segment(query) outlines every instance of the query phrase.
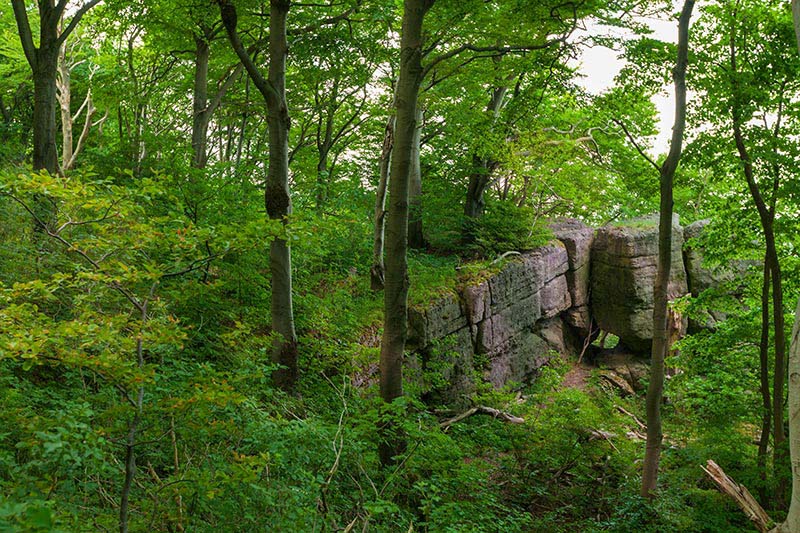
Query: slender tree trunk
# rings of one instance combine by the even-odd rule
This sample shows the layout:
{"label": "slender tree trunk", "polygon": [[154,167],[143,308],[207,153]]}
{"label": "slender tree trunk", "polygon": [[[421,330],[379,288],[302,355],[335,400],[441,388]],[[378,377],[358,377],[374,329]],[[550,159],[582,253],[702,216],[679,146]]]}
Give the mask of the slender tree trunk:
{"label": "slender tree trunk", "polygon": [[759,440],[757,463],[761,480],[761,485],[758,490],[760,503],[764,506],[768,506],[770,499],[767,488],[768,477],[767,472],[767,457],[770,437],[771,421],[771,407],[772,403],[770,393],[769,369],[770,325],[770,301],[771,263],[769,255],[765,254],[764,261],[761,303],[762,307],[761,323],[761,335],[759,347],[760,377],[760,389],[763,407],[761,432]]}
{"label": "slender tree trunk", "polygon": [[416,126],[412,140],[411,165],[409,182],[409,218],[408,243],[411,248],[418,249],[426,248],[426,244],[423,231],[422,208],[422,184],[420,154],[421,131],[423,118],[422,109],[418,107],[416,113]]}
{"label": "slender tree trunk", "polygon": [[[730,62],[733,81],[733,94],[731,110],[734,139],[750,194],[756,206],[766,243],[766,257],[769,263],[773,296],[774,343],[775,347],[772,398],[772,417],[774,458],[773,465],[777,481],[775,500],[780,505],[785,502],[784,496],[788,482],[781,474],[788,458],[785,446],[786,438],[783,421],[785,379],[786,375],[786,348],[783,303],[782,276],[775,238],[774,225],[774,209],[767,206],[755,177],[752,161],[746,145],[742,128],[743,118],[739,82],[737,76],[737,56],[735,42],[735,31],[732,30],[730,40]],[[777,189],[773,186],[773,195]]]}
{"label": "slender tree trunk", "polygon": [[660,192],[659,243],[658,266],[654,290],[653,333],[650,378],[646,397],[647,429],[646,449],[643,470],[641,493],[643,497],[652,498],[657,484],[660,455],[663,435],[660,408],[663,396],[664,376],[664,360],[666,355],[668,339],[667,332],[668,326],[667,313],[671,258],[672,234],[673,180],[681,155],[686,116],[686,86],[685,82],[688,59],[689,24],[695,0],[685,0],[679,21],[679,30],[676,65],[673,71],[673,79],[675,87],[675,119],[669,153],[660,170]]}
{"label": "slender tree trunk", "polygon": [[[333,144],[333,134],[335,114],[335,103],[338,96],[340,79],[338,77],[334,80],[331,92],[330,101],[326,109],[324,120],[323,119],[321,110],[317,124],[316,143],[318,153],[316,193],[316,208],[318,213],[322,213],[327,202],[329,193],[330,175],[328,160],[329,154]],[[314,99],[319,103],[319,94],[316,94]]]}
{"label": "slender tree trunk", "polygon": [[192,167],[200,169],[205,168],[207,161],[207,142],[209,121],[208,104],[208,74],[210,51],[209,43],[204,36],[195,35],[195,67],[193,93],[192,153]]}
{"label": "slender tree trunk", "polygon": [[328,198],[329,179],[328,156],[329,147],[321,147],[318,152],[318,159],[316,171],[317,180],[316,187],[316,209],[318,213],[322,213],[327,202]]}
{"label": "slender tree trunk", "polygon": [[[270,218],[286,223],[292,209],[288,178],[289,174],[288,143],[290,120],[286,99],[285,77],[288,48],[286,21],[290,6],[288,0],[270,0],[269,40],[269,63],[268,78],[264,78],[243,45],[236,30],[237,14],[234,6],[227,0],[218,0],[222,21],[226,28],[232,47],[267,104],[268,118],[269,156],[265,195],[266,210]],[[272,330],[275,335],[272,348],[272,361],[281,366],[272,375],[274,385],[291,392],[296,387],[298,350],[293,313],[291,259],[291,251],[287,241],[277,237],[270,245],[271,299],[271,312]]]}
{"label": "slender tree trunk", "polygon": [[58,62],[57,97],[60,105],[61,117],[62,143],[62,167],[65,167],[72,160],[73,154],[73,122],[71,110],[71,77],[70,68],[67,63],[66,50],[66,43],[59,49]]}
{"label": "slender tree trunk", "polygon": [[[407,297],[409,285],[407,270],[408,226],[408,201],[409,183],[412,164],[413,140],[417,127],[417,101],[421,82],[423,77],[422,58],[422,27],[425,14],[432,4],[432,0],[404,0],[404,6],[401,36],[400,68],[395,101],[396,117],[396,128],[394,148],[392,152],[391,175],[389,186],[389,208],[386,226],[386,264],[384,298],[384,323],[380,359],[380,393],[384,402],[390,403],[403,395],[403,380],[402,365],[407,333]],[[379,453],[382,464],[387,465],[405,448],[405,440],[396,426],[389,424],[379,428],[382,434]]]}
{"label": "slender tree trunk", "polygon": [[380,176],[376,194],[376,202],[374,216],[373,261],[370,273],[371,277],[371,287],[373,291],[383,290],[384,286],[384,277],[385,273],[384,262],[384,241],[386,210],[385,208],[389,179],[392,152],[394,143],[395,116],[393,115],[387,120],[380,160]]}
{"label": "slender tree trunk", "polygon": [[789,464],[789,451],[786,446],[786,435],[784,425],[784,392],[787,372],[786,357],[785,323],[783,305],[782,273],[776,247],[773,221],[774,213],[765,229],[765,235],[769,235],[767,242],[767,251],[772,256],[771,268],[773,307],[774,340],[775,346],[774,361],[772,413],[775,456],[773,463],[776,473],[776,500],[781,507],[785,509],[786,501],[786,492],[789,482],[787,468]]}

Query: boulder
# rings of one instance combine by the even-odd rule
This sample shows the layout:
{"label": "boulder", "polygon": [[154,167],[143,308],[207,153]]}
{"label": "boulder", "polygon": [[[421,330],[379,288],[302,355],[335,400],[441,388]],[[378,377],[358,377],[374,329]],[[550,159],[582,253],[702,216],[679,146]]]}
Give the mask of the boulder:
{"label": "boulder", "polygon": [[591,249],[594,238],[595,230],[587,226],[581,221],[574,219],[560,219],[550,224],[550,228],[557,239],[563,243],[568,255],[568,263],[569,267],[566,276],[573,307],[587,306],[589,299],[589,286]]}
{"label": "boulder", "polygon": [[[623,344],[635,351],[646,352],[651,345],[652,335],[653,291],[657,269],[658,253],[658,216],[630,220],[623,225],[605,226],[597,231],[592,247],[591,264],[591,308],[599,327],[618,336]],[[688,292],[682,254],[683,232],[676,214],[673,219],[672,258],[669,291],[670,299],[682,296]]]}
{"label": "boulder", "polygon": [[484,281],[478,284],[469,285],[463,288],[461,293],[467,320],[469,324],[474,325],[484,320],[489,314],[491,300],[488,281]]}
{"label": "boulder", "polygon": [[[515,302],[527,298],[540,291],[551,281],[560,276],[565,275],[568,269],[568,256],[564,245],[559,242],[555,242],[525,253],[519,258],[511,261],[499,272],[489,280],[490,304],[492,313],[510,306]],[[566,299],[562,298],[562,306]]]}

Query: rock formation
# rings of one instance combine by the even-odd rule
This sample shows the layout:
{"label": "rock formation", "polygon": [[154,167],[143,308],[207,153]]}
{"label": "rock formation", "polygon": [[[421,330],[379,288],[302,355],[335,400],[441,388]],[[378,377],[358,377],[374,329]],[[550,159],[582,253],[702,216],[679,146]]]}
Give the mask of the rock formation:
{"label": "rock formation", "polygon": [[[624,344],[632,350],[644,352],[648,350],[652,341],[653,289],[657,271],[658,253],[658,229],[657,216],[631,220],[621,225],[609,225],[598,229],[592,248],[591,265],[591,284],[593,316],[601,329],[617,335]],[[688,290],[682,254],[683,230],[678,221],[678,215],[673,216],[672,260],[670,273],[669,298],[673,299],[687,294]]]}
{"label": "rock formation", "polygon": [[[455,293],[443,296],[423,308],[409,310],[409,347],[417,356],[418,377],[435,398],[446,402],[463,401],[475,388],[476,380],[484,380],[496,387],[526,383],[553,357],[579,353],[587,336],[592,335],[592,324],[619,337],[621,343],[633,353],[649,354],[652,332],[653,288],[656,273],[658,246],[657,217],[645,217],[595,230],[576,220],[557,220],[550,225],[556,240],[508,260],[496,274],[462,287]],[[684,233],[676,215],[673,222],[673,241],[670,298],[682,297],[690,288],[700,291],[726,279],[710,272],[702,265],[702,256],[698,250],[687,250],[685,269],[683,249]],[[703,223],[689,225],[691,237],[702,231]]]}

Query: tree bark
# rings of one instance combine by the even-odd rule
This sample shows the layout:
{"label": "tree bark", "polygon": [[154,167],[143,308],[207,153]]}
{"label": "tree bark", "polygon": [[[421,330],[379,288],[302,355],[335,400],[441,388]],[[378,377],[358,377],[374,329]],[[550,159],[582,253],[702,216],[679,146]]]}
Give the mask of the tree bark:
{"label": "tree bark", "polygon": [[412,140],[411,164],[409,182],[409,221],[408,238],[410,247],[416,249],[422,249],[426,247],[426,244],[423,231],[422,208],[422,183],[421,172],[420,151],[421,133],[423,116],[421,108],[418,107],[416,113],[416,126]]}
{"label": "tree bark", "polygon": [[33,170],[45,170],[51,174],[56,174],[58,167],[58,157],[56,145],[56,84],[57,52],[43,51],[38,55],[37,66],[33,73],[34,89],[33,138]]}
{"label": "tree bark", "polygon": [[[789,415],[789,445],[792,479],[792,490],[788,513],[785,521],[775,530],[784,533],[800,533],[800,301],[798,301],[792,333],[788,359],[788,372],[789,376],[788,393]],[[797,41],[798,51],[800,53],[800,0],[792,0],[791,4],[794,28]]]}
{"label": "tree bark", "polygon": [[193,93],[192,153],[192,167],[200,169],[205,168],[207,160],[207,142],[209,121],[210,117],[207,111],[208,101],[208,72],[210,53],[210,47],[205,35],[195,35],[195,67]]}
{"label": "tree bark", "polygon": [[61,113],[62,145],[62,168],[67,171],[66,166],[73,156],[73,119],[71,111],[71,74],[69,65],[67,64],[66,49],[66,43],[59,49],[58,66],[57,89],[57,96],[60,106]]}
{"label": "tree bark", "polygon": [[[396,117],[396,127],[394,148],[392,152],[391,175],[389,186],[389,208],[386,226],[386,264],[384,298],[384,327],[381,346],[380,363],[380,393],[384,402],[391,403],[403,394],[403,380],[402,365],[407,333],[407,297],[409,284],[407,272],[408,218],[408,201],[409,183],[412,164],[413,140],[417,126],[417,101],[423,75],[422,60],[422,28],[425,15],[432,5],[434,0],[404,0],[401,40],[400,68],[395,101]],[[391,423],[381,427],[379,454],[382,465],[388,465],[405,447],[404,438]]]}
{"label": "tree bark", "polygon": [[[266,101],[268,114],[269,148],[268,172],[265,193],[265,204],[269,218],[285,222],[292,210],[288,179],[289,168],[288,157],[288,140],[290,125],[285,86],[286,59],[288,51],[286,24],[290,3],[285,0],[270,0],[269,40],[269,61],[268,78],[264,78],[243,46],[236,30],[237,18],[235,7],[227,0],[218,0],[223,21],[233,48],[256,86]],[[273,332],[276,336],[272,348],[272,361],[281,366],[272,376],[275,385],[287,391],[293,391],[296,385],[298,370],[298,352],[293,313],[291,264],[291,251],[288,242],[281,238],[275,238],[270,245],[270,270],[272,278],[271,297],[271,319]]]}
{"label": "tree bark", "polygon": [[660,408],[663,396],[664,376],[664,360],[666,355],[668,339],[667,332],[668,326],[667,313],[672,241],[673,177],[680,161],[686,117],[686,74],[688,59],[689,24],[695,0],[685,0],[680,16],[678,28],[677,62],[673,72],[673,79],[675,87],[675,116],[669,154],[660,168],[660,202],[658,267],[654,290],[653,333],[650,378],[646,400],[647,424],[647,438],[642,480],[641,495],[647,498],[653,498],[657,483],[661,446],[663,437]]}
{"label": "tree bark", "polygon": [[370,271],[371,281],[371,290],[376,291],[383,290],[385,281],[384,254],[384,239],[386,211],[385,207],[389,178],[392,152],[394,141],[395,115],[393,115],[388,119],[385,129],[383,144],[379,163],[380,169],[379,183],[376,192],[376,202],[374,216],[373,263]]}
{"label": "tree bark", "polygon": [[[789,449],[791,460],[792,484],[792,490],[788,513],[785,521],[772,531],[784,533],[800,533],[800,300],[795,310],[795,319],[792,333],[788,359],[789,389],[788,399],[789,407]],[[794,9],[797,5],[797,0],[793,0],[792,6],[796,22],[800,16],[800,12]],[[800,34],[798,40],[800,46]]]}
{"label": "tree bark", "polygon": [[766,506],[770,500],[767,488],[767,457],[770,437],[771,419],[771,408],[772,402],[770,394],[769,368],[770,326],[770,296],[771,268],[769,255],[765,254],[764,260],[761,304],[762,308],[761,321],[762,319],[759,349],[760,379],[760,390],[762,397],[763,408],[761,434],[759,440],[757,463],[761,480],[761,485],[758,489],[760,503]]}

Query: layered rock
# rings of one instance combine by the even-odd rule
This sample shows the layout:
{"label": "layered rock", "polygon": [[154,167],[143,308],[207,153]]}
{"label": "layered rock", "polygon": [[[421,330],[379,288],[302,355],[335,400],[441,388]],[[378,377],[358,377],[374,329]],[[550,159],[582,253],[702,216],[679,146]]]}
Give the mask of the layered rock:
{"label": "layered rock", "polygon": [[[450,403],[464,401],[475,388],[476,380],[485,380],[496,387],[527,383],[553,356],[579,354],[594,322],[600,329],[618,335],[623,346],[630,349],[625,368],[642,372],[636,355],[649,353],[652,337],[653,291],[657,269],[658,251],[658,218],[653,216],[595,230],[576,220],[557,220],[550,226],[556,238],[553,242],[507,261],[499,272],[440,297],[423,308],[409,310],[409,348],[419,355],[418,376],[429,376],[424,386],[440,400]],[[732,274],[712,271],[703,266],[701,250],[687,248],[684,267],[684,231],[675,215],[673,222],[672,259],[669,297],[673,298],[714,286],[729,279]],[[705,225],[701,222],[686,227],[687,239],[696,236]],[[639,381],[632,382],[635,390]]]}
{"label": "layered rock", "polygon": [[[498,388],[511,383],[524,384],[555,352],[566,352],[571,338],[559,316],[572,307],[570,284],[567,277],[570,266],[570,258],[563,243],[555,241],[511,260],[496,274],[483,281],[460,288],[457,294],[447,294],[422,309],[409,310],[409,346],[420,353],[425,368],[441,367],[447,375],[450,391],[440,391],[445,398],[453,398],[474,387],[474,377],[478,375]],[[474,363],[476,354],[483,362],[478,369]]]}
{"label": "layered rock", "polygon": [[[647,217],[629,221],[623,225],[605,226],[597,231],[592,247],[591,265],[591,299],[594,318],[601,329],[617,335],[624,344],[635,351],[646,352],[652,342],[653,292],[657,270],[658,254],[658,217]],[[671,299],[685,295],[688,291],[686,276],[682,258],[683,232],[676,214],[673,219],[671,264],[668,294]]]}
{"label": "layered rock", "polygon": [[566,278],[572,303],[564,318],[567,323],[576,329],[584,336],[589,335],[591,326],[590,297],[590,268],[591,250],[594,239],[595,230],[575,219],[561,219],[550,224],[550,228],[553,232],[555,237],[563,243],[568,253],[569,262]]}

